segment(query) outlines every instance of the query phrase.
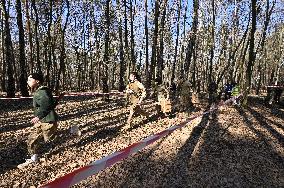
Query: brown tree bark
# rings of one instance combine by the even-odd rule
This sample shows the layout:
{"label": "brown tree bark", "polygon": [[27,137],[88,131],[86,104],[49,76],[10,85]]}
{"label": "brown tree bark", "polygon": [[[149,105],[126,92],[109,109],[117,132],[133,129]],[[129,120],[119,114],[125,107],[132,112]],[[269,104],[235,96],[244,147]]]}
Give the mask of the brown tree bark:
{"label": "brown tree bark", "polygon": [[150,73],[149,78],[150,76],[150,80],[155,79],[155,71],[157,60],[157,51],[158,35],[159,23],[160,7],[160,3],[159,1],[155,1],[155,5],[154,22],[154,29],[153,38],[152,53],[151,60]]}
{"label": "brown tree bark", "polygon": [[33,49],[32,32],[30,20],[30,14],[29,1],[27,0],[25,0],[25,4],[26,18],[26,27],[28,35],[29,49],[29,64],[28,62],[30,73],[34,72],[34,60]]}
{"label": "brown tree bark", "polygon": [[171,79],[171,83],[173,83],[175,79],[176,66],[177,56],[178,43],[179,39],[180,25],[181,4],[181,0],[180,0],[178,5],[177,20],[177,27],[176,40],[175,45],[174,58],[172,72]]}
{"label": "brown tree bark", "polygon": [[131,50],[131,59],[132,69],[133,71],[136,70],[136,64],[135,49],[134,34],[134,20],[133,9],[132,0],[130,0],[130,28],[131,26],[130,33],[130,40],[131,48],[130,46]]}
{"label": "brown tree bark", "polygon": [[181,73],[185,75],[186,79],[187,78],[189,73],[189,68],[191,64],[192,57],[194,57],[193,62],[194,62],[193,69],[192,82],[193,80],[194,86],[192,87],[195,87],[195,78],[196,80],[195,69],[196,65],[195,64],[196,60],[195,51],[196,39],[198,23],[198,16],[199,4],[199,0],[194,0],[193,3],[193,9],[194,7],[193,16],[193,21],[191,31],[190,39],[188,43],[186,56],[184,68],[184,71]]}
{"label": "brown tree bark", "polygon": [[22,96],[29,96],[29,94],[26,82],[27,82],[27,76],[26,65],[25,46],[25,35],[23,26],[22,15],[22,11],[21,0],[16,0],[17,18],[17,23],[19,31],[19,54],[20,72],[20,80],[19,78],[20,84],[20,89]]}
{"label": "brown tree bark", "polygon": [[253,68],[255,61],[255,55],[256,55],[254,50],[255,50],[254,44],[255,40],[256,22],[257,14],[256,5],[256,1],[258,0],[251,0],[251,11],[252,19],[250,35],[249,46],[249,58],[247,66],[246,75],[245,73],[244,97],[242,105],[245,106],[247,105],[247,98],[251,88],[251,81]]}
{"label": "brown tree bark", "polygon": [[4,13],[4,23],[5,41],[5,55],[6,53],[5,59],[7,67],[7,74],[8,78],[7,89],[7,97],[15,97],[15,87],[14,70],[15,58],[14,58],[12,42],[11,37],[9,21],[9,17],[8,12],[6,8],[6,4],[5,0],[1,0],[2,4],[2,9]]}
{"label": "brown tree bark", "polygon": [[52,21],[53,5],[53,0],[49,0],[49,9],[48,18],[49,24],[48,22],[47,39],[47,48],[48,46],[47,51],[47,63],[46,78],[46,82],[49,88],[51,84],[50,81],[50,69],[52,65],[52,46],[51,31]]}
{"label": "brown tree bark", "polygon": [[36,49],[36,56],[37,68],[37,72],[41,74],[42,74],[42,70],[40,58],[40,49],[39,38],[38,34],[39,18],[37,8],[35,2],[35,0],[31,0],[31,4],[35,15],[35,27],[34,31],[35,33]]}
{"label": "brown tree bark", "polygon": [[[103,92],[106,93],[110,92],[109,91],[108,81],[109,73],[108,75],[109,57],[109,53],[110,33],[110,5],[111,1],[109,0],[106,1],[105,14],[105,39],[104,44],[105,42],[104,49],[104,63],[103,61],[104,67],[104,75],[102,79],[103,88]],[[109,99],[109,95],[106,95],[104,99],[108,101]]]}
{"label": "brown tree bark", "polygon": [[126,68],[125,68],[124,51],[123,39],[122,22],[122,16],[120,11],[121,7],[120,4],[120,0],[117,0],[118,7],[119,21],[118,25],[119,35],[119,57],[120,61],[119,72],[119,90],[120,92],[124,90],[125,88],[125,79],[124,81],[125,76],[125,72]]}
{"label": "brown tree bark", "polygon": [[145,0],[145,22],[144,20],[145,24],[145,54],[146,52],[145,57],[145,69],[146,79],[146,83],[145,85],[148,89],[150,86],[150,80],[149,63],[149,42],[148,25],[148,0]]}
{"label": "brown tree bark", "polygon": [[[69,0],[65,0],[67,8],[67,14],[65,19],[66,19],[64,26],[62,30],[61,37],[61,45],[59,62],[59,66],[58,75],[56,83],[55,90],[58,94],[59,90],[60,84],[61,75],[61,73],[63,77],[62,85],[64,88],[65,71],[65,60],[66,56],[65,49],[65,38],[66,30],[68,23],[70,13],[70,9]],[[63,8],[63,5],[62,6]]]}
{"label": "brown tree bark", "polygon": [[1,50],[2,54],[1,52],[2,60],[2,65],[1,70],[2,68],[1,76],[2,74],[1,79],[1,87],[2,91],[6,91],[6,86],[5,82],[7,81],[5,81],[6,75],[6,69],[5,52],[5,46],[4,48],[5,43],[4,40],[5,42],[4,31],[4,14],[1,9],[0,9],[1,31]]}
{"label": "brown tree bark", "polygon": [[164,53],[164,35],[165,21],[167,9],[167,6],[168,0],[165,0],[163,4],[163,11],[160,26],[160,32],[159,45],[160,43],[158,59],[157,64],[157,76],[156,76],[159,83],[162,83],[162,75],[164,67],[164,57],[163,59]]}

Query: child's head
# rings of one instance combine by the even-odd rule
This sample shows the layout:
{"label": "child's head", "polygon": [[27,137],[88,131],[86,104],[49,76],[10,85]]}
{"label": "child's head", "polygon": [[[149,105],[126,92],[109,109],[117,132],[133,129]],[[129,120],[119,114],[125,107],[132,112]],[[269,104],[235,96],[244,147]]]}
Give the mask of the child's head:
{"label": "child's head", "polygon": [[140,81],[140,78],[137,72],[131,72],[129,76],[129,80],[132,81],[136,80]]}
{"label": "child's head", "polygon": [[29,87],[33,88],[32,89],[37,87],[43,83],[44,79],[42,74],[37,73],[33,73],[29,75],[27,82]]}

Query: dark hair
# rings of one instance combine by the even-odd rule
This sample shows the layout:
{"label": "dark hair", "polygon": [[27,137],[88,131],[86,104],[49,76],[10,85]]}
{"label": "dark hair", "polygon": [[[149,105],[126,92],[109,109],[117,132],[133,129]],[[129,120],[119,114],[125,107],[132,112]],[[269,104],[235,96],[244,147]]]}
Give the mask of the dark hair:
{"label": "dark hair", "polygon": [[44,78],[42,74],[38,73],[33,73],[29,75],[31,76],[30,77],[34,79],[39,81],[41,85],[44,81]]}
{"label": "dark hair", "polygon": [[155,78],[155,80],[154,80],[158,85],[162,84],[162,79],[160,78]]}
{"label": "dark hair", "polygon": [[140,78],[140,77],[137,72],[131,72],[130,74],[134,75],[135,79],[138,79],[136,80],[141,81]]}

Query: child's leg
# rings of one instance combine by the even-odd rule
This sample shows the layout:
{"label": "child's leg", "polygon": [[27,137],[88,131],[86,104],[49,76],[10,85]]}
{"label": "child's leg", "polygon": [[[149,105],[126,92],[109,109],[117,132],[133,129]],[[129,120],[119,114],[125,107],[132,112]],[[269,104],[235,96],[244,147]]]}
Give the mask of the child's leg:
{"label": "child's leg", "polygon": [[41,123],[41,127],[43,134],[44,140],[45,142],[49,141],[49,140],[54,138],[56,134],[57,130],[57,122],[52,122],[54,123]]}
{"label": "child's leg", "polygon": [[130,111],[127,122],[127,127],[130,127],[131,120],[135,112],[136,106],[137,105],[134,105],[130,106]]}
{"label": "child's leg", "polygon": [[144,110],[139,106],[141,105],[138,105],[135,110],[137,113],[147,117],[151,116],[149,114],[149,113]]}
{"label": "child's leg", "polygon": [[34,155],[32,154],[37,154],[38,152],[38,146],[39,148],[40,141],[42,138],[42,134],[41,130],[39,126],[35,127],[34,128],[34,129],[30,135],[29,136],[27,142],[28,150],[29,154]]}

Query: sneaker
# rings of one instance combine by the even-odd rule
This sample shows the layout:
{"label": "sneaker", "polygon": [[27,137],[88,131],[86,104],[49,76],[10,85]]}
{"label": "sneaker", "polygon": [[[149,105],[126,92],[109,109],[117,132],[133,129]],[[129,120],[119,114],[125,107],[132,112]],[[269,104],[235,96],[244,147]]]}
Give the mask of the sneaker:
{"label": "sneaker", "polygon": [[38,154],[34,154],[33,156],[32,154],[31,160],[36,163],[36,161],[37,163],[39,159],[38,158]]}
{"label": "sneaker", "polygon": [[25,159],[27,160],[25,162],[18,165],[17,168],[21,169],[29,165],[30,164],[39,162],[38,161],[38,156],[39,155],[36,154],[32,155],[33,156],[29,159]]}
{"label": "sneaker", "polygon": [[81,136],[81,131],[80,131],[78,126],[76,125],[75,125],[70,128],[70,132],[72,135]]}

